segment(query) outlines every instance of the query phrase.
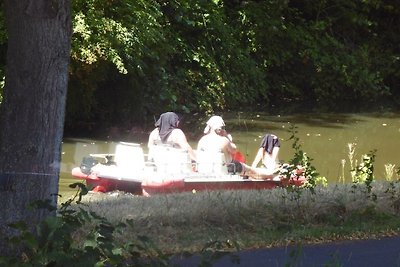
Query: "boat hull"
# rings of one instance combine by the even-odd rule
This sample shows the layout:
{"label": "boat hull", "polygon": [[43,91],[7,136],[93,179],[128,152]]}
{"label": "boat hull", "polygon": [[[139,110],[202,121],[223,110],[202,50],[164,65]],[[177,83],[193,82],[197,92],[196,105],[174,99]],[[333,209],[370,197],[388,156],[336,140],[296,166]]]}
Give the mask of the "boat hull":
{"label": "boat hull", "polygon": [[[224,160],[225,156],[221,153],[197,153],[198,161],[194,169],[189,159],[188,153],[177,150],[168,146],[164,147],[162,146],[158,147],[153,161],[149,162],[145,161],[145,157],[142,149],[139,144],[120,142],[116,147],[115,154],[90,154],[90,157],[86,157],[80,167],[75,167],[72,171],[72,176],[78,179],[85,180],[90,190],[97,192],[106,192],[118,190],[146,196],[165,193],[194,192],[208,190],[252,190],[270,189],[282,186],[293,185],[300,186],[304,181],[304,179],[294,180],[289,181],[279,176],[276,176],[269,180],[259,180],[247,179],[237,174],[229,174]],[[111,158],[115,159],[110,162]]]}
{"label": "boat hull", "polygon": [[83,173],[79,167],[75,167],[72,171],[72,176],[77,179],[85,180],[88,189],[94,192],[100,192],[104,193],[117,190],[127,192],[134,194],[141,195],[143,194],[141,185],[141,181],[122,180],[103,177],[99,177],[96,173],[92,173],[88,174]]}
{"label": "boat hull", "polygon": [[144,179],[142,182],[136,181],[105,177],[99,177],[95,172],[88,175],[82,172],[78,166],[72,170],[72,175],[77,179],[85,180],[89,189],[95,192],[108,192],[118,190],[135,194],[149,196],[157,194],[162,194],[188,192],[192,192],[218,190],[257,190],[270,189],[290,185],[300,186],[304,181],[304,179],[285,181],[287,180],[258,180],[246,179],[236,175],[230,175],[214,177],[210,176],[202,175],[195,173],[182,175],[178,178],[171,177],[167,179]]}
{"label": "boat hull", "polygon": [[166,180],[159,182],[150,181],[150,182],[142,181],[142,189],[144,194],[149,195],[171,193],[191,192],[195,193],[199,191],[224,190],[257,190],[270,189],[292,185],[298,186],[303,185],[304,179],[299,179],[287,181],[285,180],[258,180],[246,179],[236,175],[223,178],[198,178],[192,179],[189,177],[185,179]]}
{"label": "boat hull", "polygon": [[249,180],[235,181],[220,181],[216,182],[210,181],[194,181],[196,182],[181,180],[176,180],[174,181],[168,181],[160,183],[149,183],[143,182],[142,187],[143,191],[149,195],[168,193],[194,192],[209,190],[248,190],[267,189],[271,189],[276,187],[280,185],[280,182],[270,181],[253,181]]}

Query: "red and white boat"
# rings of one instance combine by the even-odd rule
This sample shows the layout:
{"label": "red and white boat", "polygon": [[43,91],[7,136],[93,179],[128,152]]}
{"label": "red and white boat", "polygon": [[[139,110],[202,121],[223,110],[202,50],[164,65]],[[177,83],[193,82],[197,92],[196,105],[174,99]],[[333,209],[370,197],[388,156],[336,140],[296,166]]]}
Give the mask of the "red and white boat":
{"label": "red and white boat", "polygon": [[158,146],[152,153],[152,161],[147,161],[140,144],[120,142],[116,147],[115,154],[92,154],[84,158],[80,167],[73,168],[72,177],[85,180],[89,188],[96,192],[105,192],[119,190],[147,196],[162,193],[195,192],[205,190],[233,190],[256,189],[270,189],[291,184],[299,186],[305,182],[305,177],[294,178],[289,180],[278,174],[269,180],[256,180],[227,172],[227,167],[222,153],[213,153],[197,152],[197,163],[192,165],[188,153],[168,146]]}

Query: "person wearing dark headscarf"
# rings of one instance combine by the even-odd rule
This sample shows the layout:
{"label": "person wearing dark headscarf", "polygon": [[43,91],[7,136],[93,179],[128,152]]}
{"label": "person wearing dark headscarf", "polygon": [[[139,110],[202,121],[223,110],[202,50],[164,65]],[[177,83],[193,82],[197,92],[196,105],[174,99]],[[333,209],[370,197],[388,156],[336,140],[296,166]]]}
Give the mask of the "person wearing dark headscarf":
{"label": "person wearing dark headscarf", "polygon": [[195,155],[190,145],[187,141],[186,137],[182,130],[178,128],[179,122],[179,118],[177,114],[173,112],[167,112],[160,115],[160,117],[155,124],[155,129],[150,133],[149,137],[148,146],[150,150],[151,146],[162,144],[166,145],[170,145],[174,147],[179,148],[188,152],[192,160],[195,160]]}
{"label": "person wearing dark headscarf", "polygon": [[[277,136],[270,134],[266,134],[263,138],[261,142],[260,147],[257,152],[256,156],[251,166],[241,162],[241,174],[242,176],[254,179],[269,180],[280,181],[281,179],[278,173],[280,167],[278,163],[278,154],[280,147],[280,142]],[[262,161],[262,167],[258,167],[259,161]]]}
{"label": "person wearing dark headscarf", "polygon": [[159,135],[162,143],[165,144],[168,142],[168,138],[172,132],[173,130],[178,128],[179,120],[179,118],[177,114],[173,112],[165,112],[167,113],[163,113],[155,124],[156,128],[158,128],[159,132]]}
{"label": "person wearing dark headscarf", "polygon": [[262,161],[262,166],[268,170],[274,171],[276,169],[278,161],[278,154],[280,147],[280,142],[278,137],[272,134],[266,134],[263,138],[254,160],[251,167],[255,168],[257,167],[260,161]]}

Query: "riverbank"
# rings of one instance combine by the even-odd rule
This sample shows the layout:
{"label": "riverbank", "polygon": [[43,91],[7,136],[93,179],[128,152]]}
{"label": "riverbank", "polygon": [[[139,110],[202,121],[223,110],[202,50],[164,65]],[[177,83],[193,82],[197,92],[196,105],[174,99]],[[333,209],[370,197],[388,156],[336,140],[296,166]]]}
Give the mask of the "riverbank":
{"label": "riverbank", "polygon": [[[374,182],[371,191],[365,185],[337,185],[325,187],[317,187],[315,193],[308,190],[290,190],[282,189],[251,191],[220,191],[180,194],[159,195],[148,198],[136,196],[120,192],[115,192],[108,194],[87,194],[83,199],[87,209],[101,216],[112,225],[127,224],[122,234],[115,234],[115,242],[120,245],[137,240],[138,236],[145,236],[158,249],[167,254],[185,251],[192,253],[201,251],[208,246],[212,249],[233,251],[237,249],[246,249],[285,246],[298,243],[306,244],[321,243],[342,240],[364,239],[373,237],[397,235],[400,231],[400,188],[398,182]],[[75,240],[84,240],[84,234],[90,230],[90,226]]]}

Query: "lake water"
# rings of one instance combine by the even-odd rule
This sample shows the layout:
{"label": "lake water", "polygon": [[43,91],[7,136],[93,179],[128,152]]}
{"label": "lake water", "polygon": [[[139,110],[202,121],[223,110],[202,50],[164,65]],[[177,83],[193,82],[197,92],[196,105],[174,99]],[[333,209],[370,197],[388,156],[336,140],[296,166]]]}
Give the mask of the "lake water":
{"label": "lake water", "polygon": [[[336,183],[344,181],[347,183],[351,182],[348,143],[355,144],[354,160],[360,161],[362,155],[376,149],[375,168],[375,175],[377,179],[384,179],[387,175],[385,164],[395,164],[397,169],[400,164],[400,114],[396,113],[352,114],[311,114],[289,115],[271,115],[260,113],[238,113],[224,115],[227,130],[232,134],[233,138],[239,149],[246,157],[248,163],[252,162],[262,137],[266,132],[276,134],[281,139],[281,148],[279,154],[280,160],[287,161],[293,157],[292,141],[287,140],[291,135],[289,131],[291,125],[295,125],[298,132],[296,136],[300,138],[302,149],[313,159],[312,163],[316,168],[319,174],[327,178],[329,183]],[[67,197],[73,192],[67,185],[79,181],[72,178],[70,173],[73,167],[79,166],[83,157],[90,153],[113,153],[116,143],[105,140],[75,139],[65,139],[62,148],[62,160],[60,178],[60,194]],[[147,144],[147,140],[119,140],[140,143],[145,150]],[[193,147],[196,148],[197,140],[189,140]],[[346,161],[343,169],[342,160]],[[195,129],[202,129],[201,125]]]}

